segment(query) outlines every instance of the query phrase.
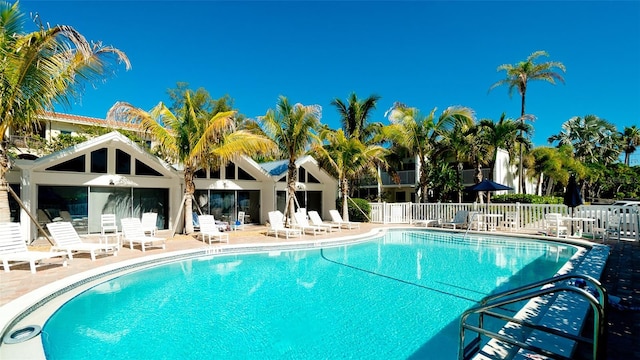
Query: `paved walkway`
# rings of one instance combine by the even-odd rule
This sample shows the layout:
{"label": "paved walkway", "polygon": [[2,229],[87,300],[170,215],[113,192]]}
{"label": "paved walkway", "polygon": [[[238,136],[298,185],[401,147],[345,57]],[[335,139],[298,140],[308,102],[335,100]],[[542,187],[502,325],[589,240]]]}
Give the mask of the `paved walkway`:
{"label": "paved walkway", "polygon": [[[57,265],[40,267],[35,275],[31,274],[27,265],[12,267],[12,272],[6,273],[0,270],[0,306],[35,289],[59,279],[104,265],[157,253],[162,250],[150,249],[144,254],[137,248],[123,247],[115,258],[113,255],[99,256],[93,263],[86,253],[74,257],[67,268]],[[620,297],[623,305],[640,309],[640,243],[626,241],[618,242],[614,240],[606,243],[612,250],[601,280],[610,294]],[[619,310],[611,308],[607,312],[608,319],[607,360],[640,359],[640,310]],[[265,236],[265,226],[248,226],[244,231],[230,232],[230,244],[257,243],[278,243],[287,241],[281,237]],[[191,236],[178,235],[167,240],[167,252],[209,246]],[[320,236],[304,235],[303,240],[318,240],[339,235],[352,235],[365,233],[373,228],[380,227],[380,224],[362,224],[360,229],[348,230]],[[36,248],[48,248],[48,243],[44,240],[40,240],[34,244]],[[300,238],[293,238],[288,241],[300,241]],[[169,234],[160,232],[159,236]]]}

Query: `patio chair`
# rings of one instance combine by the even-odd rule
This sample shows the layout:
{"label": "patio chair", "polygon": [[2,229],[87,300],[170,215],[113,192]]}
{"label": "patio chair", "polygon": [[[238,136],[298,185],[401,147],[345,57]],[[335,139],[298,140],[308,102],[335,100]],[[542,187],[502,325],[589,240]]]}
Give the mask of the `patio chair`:
{"label": "patio chair", "polygon": [[102,252],[107,253],[112,252],[116,257],[119,246],[119,244],[109,244],[91,243],[83,242],[70,222],[60,222],[50,223],[46,225],[55,244],[51,250],[57,250],[66,251],[69,259],[73,259],[73,252],[77,252],[81,253],[86,252],[90,253],[91,260],[95,261],[97,252]]}
{"label": "patio chair", "polygon": [[238,214],[236,221],[232,226],[233,230],[241,230],[244,228],[244,224],[245,212],[243,211],[239,211]]}
{"label": "patio chair", "polygon": [[305,214],[301,212],[296,212],[294,215],[296,221],[295,228],[299,228],[304,232],[311,233],[315,236],[322,233],[327,233],[327,228],[325,227],[317,226],[309,224]]}
{"label": "patio chair", "polygon": [[468,228],[473,230],[474,228],[478,231],[480,231],[485,229],[487,224],[484,220],[484,215],[481,213],[477,211],[470,211],[467,216],[468,218]]}
{"label": "patio chair", "polygon": [[292,236],[301,236],[303,232],[299,229],[291,228],[286,228],[284,225],[284,215],[279,210],[268,212],[269,218],[269,227],[266,234],[268,235],[273,233],[277,239],[279,233],[284,234],[286,239]]}
{"label": "patio chair", "polygon": [[560,213],[549,213],[545,215],[545,231],[548,236],[563,237],[568,237],[569,231],[569,227],[565,223]]}
{"label": "patio chair", "polygon": [[148,233],[152,236],[156,236],[157,226],[157,220],[158,214],[152,212],[142,213],[141,225],[142,223],[142,229],[146,235],[146,233]]}
{"label": "patio chair", "polygon": [[342,227],[348,229],[352,229],[359,228],[360,224],[358,222],[344,221],[341,216],[339,212],[334,209],[329,211],[332,219],[332,222],[338,224]]}
{"label": "patio chair", "polygon": [[20,227],[20,223],[6,223],[0,223],[0,256],[5,272],[10,272],[10,266],[25,263],[29,263],[31,273],[36,273],[36,267],[43,264],[43,260],[48,260],[60,257],[63,261],[62,266],[67,266],[67,252],[51,251],[47,252],[41,251],[30,251],[27,246],[25,241],[22,236]]}
{"label": "patio chair", "polygon": [[101,235],[104,235],[103,236],[107,233],[116,233],[118,232],[118,228],[116,220],[116,215],[114,214],[101,214]]}
{"label": "patio chair", "polygon": [[145,252],[147,246],[162,247],[162,249],[166,249],[166,239],[158,237],[146,235],[142,228],[141,220],[138,218],[123,218],[121,221],[123,236],[123,241],[129,241],[130,249],[133,249],[133,244],[136,243],[140,244],[143,252]]}
{"label": "patio chair", "polygon": [[226,233],[220,231],[213,215],[199,215],[198,220],[200,229],[199,233],[202,237],[204,243],[205,237],[208,238],[209,245],[211,245],[212,241],[216,239],[220,242],[224,242],[229,243],[229,235]]}
{"label": "patio chair", "polygon": [[620,242],[621,232],[621,215],[610,215],[607,220],[603,227],[594,227],[593,231],[594,233],[594,239],[596,234],[600,234],[602,236],[603,244],[606,240],[611,239],[611,235],[615,235]]}
{"label": "patio chair", "polygon": [[518,213],[516,212],[506,212],[505,214],[505,218],[502,223],[502,227],[510,231],[515,231],[519,229],[519,224]]}
{"label": "patio chair", "polygon": [[328,222],[324,222],[320,216],[319,215],[317,211],[316,211],[310,210],[312,211],[308,211],[309,220],[310,220],[312,225],[318,226],[326,228],[327,232],[336,231],[341,231],[342,229],[340,224]]}
{"label": "patio chair", "polygon": [[443,222],[441,224],[442,227],[452,227],[453,229],[462,228],[466,227],[468,223],[468,216],[469,212],[465,210],[458,210],[451,221]]}

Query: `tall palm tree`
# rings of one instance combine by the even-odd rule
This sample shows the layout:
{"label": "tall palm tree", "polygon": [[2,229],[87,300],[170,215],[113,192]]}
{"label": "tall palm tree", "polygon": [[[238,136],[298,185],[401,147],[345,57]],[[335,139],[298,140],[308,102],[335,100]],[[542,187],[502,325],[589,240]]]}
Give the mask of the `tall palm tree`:
{"label": "tall palm tree", "polygon": [[557,142],[558,146],[567,145],[571,145],[574,150],[576,159],[588,163],[596,163],[611,164],[617,160],[622,150],[620,146],[619,134],[616,130],[615,125],[595,115],[586,115],[584,118],[576,116],[563,123],[561,132],[548,138],[549,143]]}
{"label": "tall palm tree", "polygon": [[623,132],[621,134],[623,146],[623,150],[625,153],[624,161],[625,165],[630,166],[630,158],[631,154],[635,152],[640,144],[640,128],[634,125],[630,127],[625,127]]}
{"label": "tall palm tree", "polygon": [[[529,81],[545,81],[555,85],[556,81],[564,83],[564,78],[558,71],[566,72],[565,66],[560,62],[545,62],[537,64],[533,62],[538,58],[542,56],[549,57],[547,51],[536,51],[530,55],[527,59],[516,64],[505,64],[498,66],[497,71],[506,71],[506,78],[502,79],[491,85],[489,91],[499,86],[507,85],[510,98],[516,88],[521,96],[521,110],[520,119],[524,124],[526,112],[525,108],[527,88]],[[520,149],[519,172],[519,193],[524,193],[523,161],[523,149]]]}
{"label": "tall palm tree", "polygon": [[377,101],[380,99],[380,96],[374,94],[362,100],[358,99],[356,93],[351,93],[345,104],[341,99],[336,98],[331,101],[331,105],[336,107],[341,117],[341,123],[344,134],[348,137],[355,137],[363,142],[367,142],[370,138],[376,134],[376,129],[381,124],[377,123],[370,123],[368,121],[372,111],[375,110]]}
{"label": "tall palm tree", "polygon": [[159,143],[158,149],[168,162],[182,165],[185,184],[184,197],[185,230],[188,235],[194,231],[192,217],[192,200],[195,190],[194,175],[197,170],[203,168],[217,169],[225,165],[243,155],[252,155],[256,153],[268,153],[276,147],[270,139],[247,131],[236,129],[234,118],[235,111],[224,111],[212,115],[193,105],[191,98],[192,92],[187,90],[184,94],[183,106],[175,114],[165,104],[161,102],[148,112],[124,102],[117,102],[109,111],[107,117],[121,119],[140,124],[141,128]]}
{"label": "tall palm tree", "polygon": [[46,111],[52,111],[55,105],[70,106],[72,98],[80,97],[84,85],[103,80],[111,71],[112,62],[122,62],[128,70],[130,67],[129,58],[118,49],[98,43],[91,43],[72,27],[61,25],[50,27],[39,23],[36,32],[24,33],[24,14],[19,11],[18,2],[12,4],[1,2],[0,7],[0,69],[0,221],[10,221],[10,214],[8,202],[6,174],[10,168],[7,137],[11,129],[19,128],[29,131],[35,127],[38,115]]}
{"label": "tall palm tree", "polygon": [[511,119],[507,119],[503,112],[498,122],[488,119],[482,119],[479,124],[478,128],[480,137],[484,138],[485,142],[488,146],[487,150],[490,155],[491,159],[489,166],[490,169],[489,174],[490,179],[493,180],[493,172],[497,159],[498,149],[504,149],[509,151],[510,159],[514,159],[513,149],[524,146],[529,147],[530,143],[524,134],[529,134],[532,129],[531,125]]}
{"label": "tall palm tree", "polygon": [[405,149],[407,153],[418,158],[419,164],[418,197],[423,202],[428,202],[429,168],[433,162],[433,156],[438,142],[442,140],[444,134],[458,124],[473,124],[475,120],[474,112],[470,108],[457,106],[447,108],[436,118],[436,107],[427,115],[420,114],[419,109],[407,107],[401,104],[397,104],[388,117],[399,134],[393,140],[394,144]]}
{"label": "tall palm tree", "polygon": [[373,144],[367,145],[354,136],[348,137],[342,129],[336,130],[325,128],[320,131],[319,139],[324,142],[324,146],[318,143],[313,148],[314,153],[323,164],[328,164],[333,173],[337,175],[340,185],[342,204],[342,216],[345,221],[349,220],[348,209],[349,182],[358,178],[375,164],[377,160],[383,159],[388,150],[381,146]]}
{"label": "tall palm tree", "polygon": [[265,134],[277,144],[281,157],[288,157],[287,200],[285,211],[286,216],[290,219],[294,219],[297,172],[297,168],[295,162],[308,151],[311,145],[318,140],[314,133],[319,129],[321,113],[321,107],[317,105],[310,105],[306,106],[299,103],[292,105],[285,96],[280,96],[275,109],[269,109],[266,114],[260,118]]}

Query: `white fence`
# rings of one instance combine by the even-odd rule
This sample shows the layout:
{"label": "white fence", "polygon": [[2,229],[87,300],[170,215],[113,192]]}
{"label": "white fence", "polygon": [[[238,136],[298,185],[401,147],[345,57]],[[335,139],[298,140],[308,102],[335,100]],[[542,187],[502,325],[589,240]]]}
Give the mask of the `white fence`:
{"label": "white fence", "polygon": [[[508,204],[450,203],[412,203],[371,203],[371,222],[390,224],[411,224],[419,220],[428,220],[451,221],[458,210],[477,211],[486,214],[504,214],[508,212],[516,212],[518,224],[516,228],[541,232],[545,230],[544,215],[550,213],[558,213],[571,216],[570,210],[567,206],[560,204],[526,204],[514,203]],[[591,218],[596,220],[592,223],[578,223],[574,224],[585,234],[592,234],[594,228],[603,228],[608,222],[611,215],[620,215],[621,221],[620,225],[622,237],[640,240],[639,224],[640,220],[640,210],[638,206],[581,205],[574,209],[573,216],[579,218]]]}

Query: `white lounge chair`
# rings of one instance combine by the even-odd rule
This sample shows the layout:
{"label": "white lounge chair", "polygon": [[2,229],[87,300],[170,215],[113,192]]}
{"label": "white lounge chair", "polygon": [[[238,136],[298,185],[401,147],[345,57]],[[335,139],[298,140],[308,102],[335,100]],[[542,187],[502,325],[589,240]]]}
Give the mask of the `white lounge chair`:
{"label": "white lounge chair", "polygon": [[452,221],[444,222],[440,223],[442,227],[452,227],[453,229],[460,228],[464,228],[468,223],[468,211],[464,210],[460,210],[456,212]]}
{"label": "white lounge chair", "polygon": [[109,244],[89,243],[83,242],[70,222],[56,222],[54,223],[48,223],[47,227],[55,244],[52,250],[57,250],[66,251],[69,259],[73,259],[73,252],[89,252],[93,262],[95,260],[97,252],[112,253],[116,256],[120,244]]}
{"label": "white lounge chair", "polygon": [[142,223],[142,228],[145,234],[148,233],[152,236],[156,236],[157,226],[157,218],[158,214],[152,212],[142,213],[141,225]]}
{"label": "white lounge chair", "polygon": [[164,250],[166,247],[166,240],[167,239],[153,236],[147,236],[143,230],[140,219],[136,218],[122,218],[121,222],[124,240],[122,241],[129,241],[130,249],[133,249],[133,243],[140,243],[143,252],[146,252],[146,247],[151,246],[156,247],[161,246]]}
{"label": "white lounge chair", "polygon": [[301,236],[303,232],[299,229],[291,228],[286,228],[284,225],[284,216],[279,210],[268,212],[269,218],[269,227],[267,231],[267,235],[273,233],[277,239],[279,233],[284,234],[287,240],[290,236]]}
{"label": "white lounge chair", "polygon": [[309,224],[305,213],[300,212],[296,212],[294,215],[296,222],[295,227],[300,229],[304,232],[311,233],[315,236],[322,233],[327,233],[327,228],[325,227],[317,226]]}
{"label": "white lounge chair", "polygon": [[[27,247],[26,243],[22,236],[19,223],[0,223],[0,260],[2,261],[5,272],[10,272],[10,266],[25,263],[29,263],[31,273],[36,273],[36,267],[42,264],[43,260],[58,258],[63,258],[63,266],[67,266],[67,252],[57,252],[51,251],[47,252],[39,251],[30,251]],[[14,265],[9,263],[14,261]]]}
{"label": "white lounge chair", "polygon": [[324,222],[320,216],[319,215],[317,211],[310,210],[312,211],[308,211],[309,220],[310,220],[312,225],[323,227],[327,228],[327,232],[334,231],[341,231],[341,225],[336,223]]}
{"label": "white lounge chair", "polygon": [[212,240],[219,240],[217,241],[229,243],[229,236],[227,233],[221,232],[215,222],[215,219],[213,215],[199,215],[198,218],[200,229],[199,233],[202,237],[203,242],[207,237],[211,246]]}
{"label": "white lounge chair", "polygon": [[332,222],[338,224],[343,228],[350,229],[359,228],[360,226],[359,222],[344,221],[340,214],[337,210],[333,209],[335,210],[330,210],[330,214],[332,219]]}

